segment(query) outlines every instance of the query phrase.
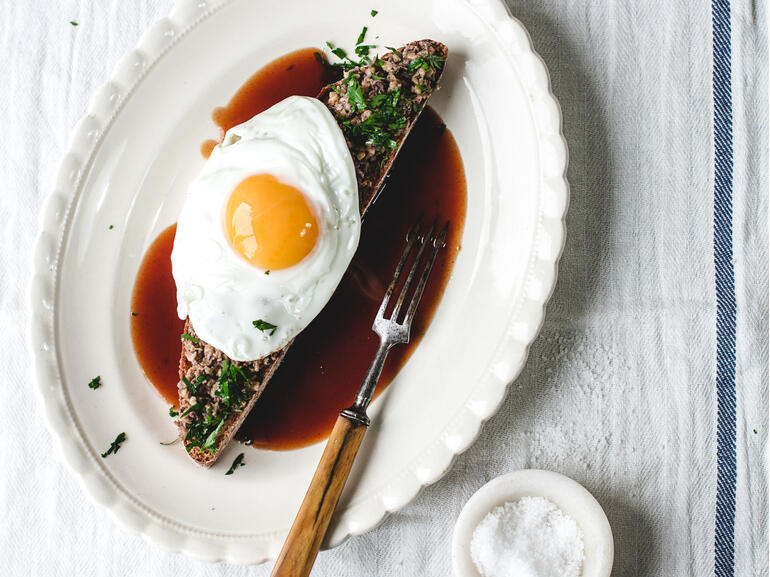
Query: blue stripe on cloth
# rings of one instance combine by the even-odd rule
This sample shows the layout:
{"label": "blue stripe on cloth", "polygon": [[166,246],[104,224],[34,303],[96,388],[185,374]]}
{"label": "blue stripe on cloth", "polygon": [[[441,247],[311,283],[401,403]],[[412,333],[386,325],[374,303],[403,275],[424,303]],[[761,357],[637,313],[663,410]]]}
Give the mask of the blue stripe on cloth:
{"label": "blue stripe on cloth", "polygon": [[714,177],[714,251],[717,307],[716,324],[717,357],[716,363],[717,421],[717,484],[715,530],[715,577],[734,577],[734,535],[736,499],[736,306],[733,258],[733,151],[731,65],[731,29],[729,0],[712,0],[713,44],[713,89],[715,168]]}

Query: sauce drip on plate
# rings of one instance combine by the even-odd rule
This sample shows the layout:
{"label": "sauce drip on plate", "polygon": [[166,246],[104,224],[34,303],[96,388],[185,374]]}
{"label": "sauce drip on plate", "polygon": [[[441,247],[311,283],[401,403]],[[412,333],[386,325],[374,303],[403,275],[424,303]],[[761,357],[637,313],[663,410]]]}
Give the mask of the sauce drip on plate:
{"label": "sauce drip on plate", "polygon": [[334,82],[340,78],[340,71],[327,63],[321,51],[316,48],[305,48],[287,54],[272,61],[260,69],[242,85],[226,106],[216,108],[212,114],[212,119],[219,128],[219,140],[207,140],[201,146],[201,152],[207,159],[215,146],[223,140],[225,132],[231,128],[246,121],[280,101],[292,95],[309,96],[315,97],[325,85]]}
{"label": "sauce drip on plate", "polygon": [[170,259],[176,228],[176,223],[162,231],[148,249],[144,257],[135,281],[132,298],[131,321],[131,333],[136,355],[145,374],[170,405],[176,405],[179,361],[181,353],[181,336],[185,322],[177,317],[176,287],[171,272],[171,263]]}
{"label": "sauce drip on plate", "polygon": [[[378,394],[388,385],[412,354],[428,328],[450,276],[460,245],[466,210],[466,186],[464,169],[457,145],[436,112],[427,107],[413,129],[392,170],[386,188],[364,217],[358,252],[331,300],[315,320],[298,336],[258,402],[236,437],[258,448],[278,450],[294,449],[317,442],[328,436],[340,410],[350,405],[379,344],[370,326],[404,245],[406,234],[421,214],[425,222],[450,220],[446,248],[440,251],[412,328],[411,343],[392,348],[378,386]],[[131,318],[135,350],[146,376],[170,404],[177,403],[177,363],[181,348],[182,321],[177,318],[175,292],[169,261],[174,231],[173,225],[162,233],[148,251],[137,278],[132,305],[139,316]],[[214,119],[230,119],[219,123],[222,132],[292,94],[316,95],[322,86],[335,78],[313,48],[291,53],[271,63],[251,77],[226,108],[215,110]],[[311,86],[305,74],[299,79],[293,77],[300,61],[317,83]],[[152,315],[142,316],[141,310],[153,310]],[[420,386],[415,382],[404,386]]]}

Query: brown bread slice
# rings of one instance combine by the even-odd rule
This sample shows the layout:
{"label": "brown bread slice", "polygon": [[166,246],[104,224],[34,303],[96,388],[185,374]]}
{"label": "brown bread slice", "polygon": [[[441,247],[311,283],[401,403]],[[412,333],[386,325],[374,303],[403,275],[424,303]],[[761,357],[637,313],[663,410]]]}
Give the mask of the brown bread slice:
{"label": "brown bread slice", "polygon": [[[318,96],[334,115],[342,128],[355,165],[361,216],[374,200],[399,150],[431,94],[437,89],[448,51],[444,44],[431,40],[420,40],[408,44],[396,51],[389,52],[369,65],[360,66],[350,69],[343,79],[324,88]],[[180,436],[191,458],[202,466],[210,466],[234,436],[267,385],[291,344],[267,356],[252,362],[231,361],[223,352],[198,339],[189,318],[185,324],[185,332],[193,339],[184,339],[179,368],[179,417],[176,421]],[[392,110],[400,110],[406,122],[390,124],[386,135],[371,132],[370,127],[378,120],[389,121]],[[368,108],[361,110],[355,105],[358,86]],[[223,391],[223,382],[231,394],[227,397]]]}

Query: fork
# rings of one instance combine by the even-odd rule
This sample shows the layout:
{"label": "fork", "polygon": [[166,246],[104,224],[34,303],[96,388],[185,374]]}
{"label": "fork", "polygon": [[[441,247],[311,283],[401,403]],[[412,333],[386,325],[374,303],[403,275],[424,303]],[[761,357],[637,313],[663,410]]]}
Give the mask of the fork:
{"label": "fork", "polygon": [[[371,328],[380,338],[379,348],[351,406],[341,412],[336,422],[306,494],[271,573],[271,577],[307,577],[310,573],[370,421],[367,412],[389,350],[395,345],[409,342],[411,325],[438,252],[444,245],[449,223],[435,236],[436,222],[423,234],[419,219],[407,235],[407,242]],[[402,273],[411,253],[416,246],[416,254],[403,284],[399,287]],[[385,317],[391,298],[398,289],[398,296],[391,314]],[[414,280],[419,277],[418,283],[410,296],[410,289]],[[433,249],[428,251],[424,263],[423,258],[427,246]],[[399,319],[406,304],[406,313]]]}

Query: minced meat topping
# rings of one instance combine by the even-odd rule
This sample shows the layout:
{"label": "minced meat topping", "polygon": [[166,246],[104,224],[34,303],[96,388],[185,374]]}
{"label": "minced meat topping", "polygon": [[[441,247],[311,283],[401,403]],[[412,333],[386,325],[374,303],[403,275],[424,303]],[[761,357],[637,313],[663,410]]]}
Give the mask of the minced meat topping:
{"label": "minced meat topping", "polygon": [[221,351],[197,338],[191,324],[188,323],[188,335],[193,338],[183,339],[183,354],[189,366],[178,385],[180,405],[180,413],[176,423],[185,430],[184,444],[188,451],[197,448],[204,452],[215,453],[218,447],[217,439],[229,418],[241,413],[264,378],[264,369],[272,364],[276,357],[282,355],[280,351],[258,360],[247,362],[233,361]]}
{"label": "minced meat topping", "polygon": [[342,128],[356,168],[359,191],[359,198],[362,210],[370,203],[383,174],[383,167],[392,160],[405,133],[419,114],[430,95],[437,87],[437,83],[443,69],[446,54],[444,46],[428,39],[408,44],[399,50],[393,49],[384,55],[349,69],[343,79],[331,85],[319,97],[334,115]]}

